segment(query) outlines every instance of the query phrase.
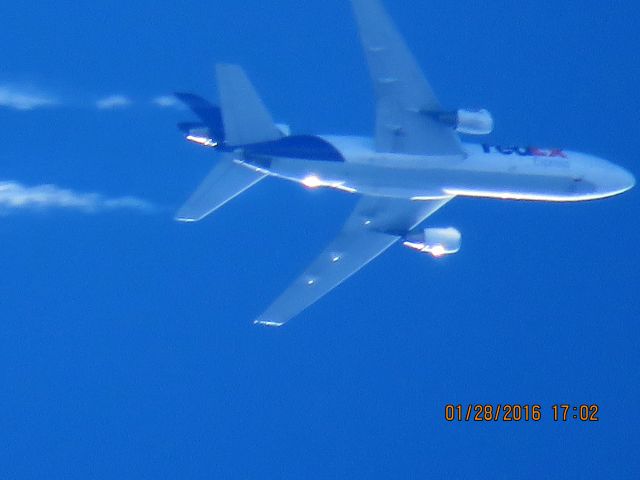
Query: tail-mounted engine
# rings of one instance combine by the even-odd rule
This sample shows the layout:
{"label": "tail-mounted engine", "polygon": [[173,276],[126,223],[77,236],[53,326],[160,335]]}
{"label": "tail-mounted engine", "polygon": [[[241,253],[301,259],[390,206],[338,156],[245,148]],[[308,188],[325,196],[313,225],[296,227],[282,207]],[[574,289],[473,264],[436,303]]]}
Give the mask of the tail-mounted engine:
{"label": "tail-mounted engine", "polygon": [[408,247],[423,253],[428,253],[436,257],[457,253],[460,249],[461,245],[461,233],[455,228],[450,227],[448,228],[428,228],[417,232],[413,232],[406,236],[403,243]]}
{"label": "tail-mounted engine", "polygon": [[214,135],[209,127],[202,123],[190,122],[185,122],[178,124],[178,128],[184,133],[186,139],[194,143],[208,147],[216,148],[220,143],[220,139],[214,137]]}

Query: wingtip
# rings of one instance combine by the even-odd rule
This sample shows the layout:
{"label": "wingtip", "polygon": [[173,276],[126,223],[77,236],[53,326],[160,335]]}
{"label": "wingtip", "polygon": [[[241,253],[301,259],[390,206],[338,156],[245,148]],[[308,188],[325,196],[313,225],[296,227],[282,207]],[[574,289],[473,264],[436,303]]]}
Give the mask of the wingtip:
{"label": "wingtip", "polygon": [[198,221],[198,219],[191,218],[179,216],[175,216],[174,219],[175,221],[183,223],[194,223]]}
{"label": "wingtip", "polygon": [[257,325],[272,328],[277,328],[281,327],[285,324],[284,323],[278,322],[259,319],[258,319],[253,322],[254,325]]}

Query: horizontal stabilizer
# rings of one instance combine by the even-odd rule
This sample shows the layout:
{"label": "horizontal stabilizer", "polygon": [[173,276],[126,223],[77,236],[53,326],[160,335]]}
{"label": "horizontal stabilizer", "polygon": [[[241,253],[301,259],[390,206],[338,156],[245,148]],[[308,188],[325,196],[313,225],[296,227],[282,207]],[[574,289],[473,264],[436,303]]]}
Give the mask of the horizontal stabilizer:
{"label": "horizontal stabilizer", "polygon": [[177,213],[176,220],[186,222],[195,222],[204,218],[264,178],[265,175],[250,170],[235,163],[231,155],[223,155],[216,165],[193,194]]}
{"label": "horizontal stabilizer", "polygon": [[224,141],[225,135],[220,108],[212,104],[205,99],[197,95],[189,93],[181,93],[177,92],[173,94],[194,113],[201,121],[201,123],[189,122],[185,122],[178,124],[178,128],[185,133],[194,128],[203,127],[207,128],[210,136],[220,142]]}

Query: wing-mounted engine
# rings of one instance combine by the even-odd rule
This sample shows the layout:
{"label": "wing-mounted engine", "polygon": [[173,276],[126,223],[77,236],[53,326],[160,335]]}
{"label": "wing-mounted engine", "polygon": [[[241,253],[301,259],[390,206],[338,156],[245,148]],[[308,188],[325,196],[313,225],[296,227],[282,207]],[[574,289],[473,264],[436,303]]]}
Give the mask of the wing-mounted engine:
{"label": "wing-mounted engine", "polygon": [[493,118],[490,112],[484,109],[476,110],[469,110],[462,109],[452,112],[440,112],[435,114],[437,120],[446,125],[453,127],[459,133],[471,135],[488,135],[493,131],[494,123]]}
{"label": "wing-mounted engine", "polygon": [[450,227],[448,228],[428,228],[421,231],[413,232],[406,236],[403,243],[406,246],[422,253],[428,253],[436,257],[457,253],[460,249],[461,245],[461,233],[455,228]]}

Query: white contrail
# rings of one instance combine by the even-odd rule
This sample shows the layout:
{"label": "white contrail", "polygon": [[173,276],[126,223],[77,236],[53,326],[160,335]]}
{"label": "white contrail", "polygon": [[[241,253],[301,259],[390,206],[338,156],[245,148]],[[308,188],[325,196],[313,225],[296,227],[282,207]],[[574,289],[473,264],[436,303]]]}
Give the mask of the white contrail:
{"label": "white contrail", "polygon": [[169,108],[178,107],[181,105],[177,98],[171,95],[164,95],[156,97],[152,100],[152,104],[158,107],[163,108]]}
{"label": "white contrail", "polygon": [[98,100],[96,103],[96,107],[101,110],[109,110],[120,109],[128,107],[132,105],[132,100],[128,97],[124,95],[119,94],[115,95],[111,95],[102,99]]}
{"label": "white contrail", "polygon": [[87,213],[94,213],[111,210],[124,209],[147,213],[152,213],[156,209],[150,202],[136,197],[128,196],[111,198],[97,193],[83,193],[49,184],[33,186],[26,186],[18,182],[10,181],[0,181],[0,213],[6,213],[18,211],[52,209],[68,209],[81,211]]}
{"label": "white contrail", "polygon": [[58,100],[50,96],[44,94],[31,91],[18,89],[7,85],[0,85],[0,107],[5,107],[23,111],[33,110],[39,108],[53,106],[59,104]]}
{"label": "white contrail", "polygon": [[[63,102],[59,99],[49,94],[43,93],[39,90],[35,90],[28,87],[17,87],[5,84],[0,84],[0,108],[4,107],[22,111],[30,111],[46,107],[82,106],[84,104],[86,107],[86,102],[79,100],[67,102]],[[93,107],[99,110],[119,110],[126,109],[134,105],[134,101],[130,96],[123,94],[111,94],[92,102]],[[174,95],[165,94],[154,97],[149,102],[154,106],[162,109],[175,108],[181,108],[182,105]]]}

